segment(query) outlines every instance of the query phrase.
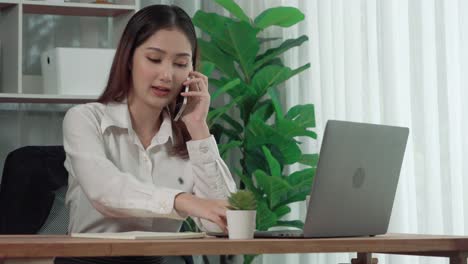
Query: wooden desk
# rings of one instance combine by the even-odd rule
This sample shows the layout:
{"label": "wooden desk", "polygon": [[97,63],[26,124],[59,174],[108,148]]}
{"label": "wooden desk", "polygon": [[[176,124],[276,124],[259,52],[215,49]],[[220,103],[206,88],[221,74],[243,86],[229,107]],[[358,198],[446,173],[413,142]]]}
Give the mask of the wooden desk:
{"label": "wooden desk", "polygon": [[371,264],[371,253],[380,253],[427,256],[442,256],[450,258],[450,264],[467,264],[468,248],[468,237],[396,234],[385,235],[367,238],[300,239],[265,239],[243,240],[232,240],[216,238],[173,240],[118,240],[73,238],[66,236],[44,236],[38,235],[16,236],[0,235],[0,256],[7,259],[22,258],[50,258],[58,256],[98,256],[177,255],[214,255],[261,254],[314,253],[349,252],[358,252],[358,259],[354,259],[352,263],[365,264]]}

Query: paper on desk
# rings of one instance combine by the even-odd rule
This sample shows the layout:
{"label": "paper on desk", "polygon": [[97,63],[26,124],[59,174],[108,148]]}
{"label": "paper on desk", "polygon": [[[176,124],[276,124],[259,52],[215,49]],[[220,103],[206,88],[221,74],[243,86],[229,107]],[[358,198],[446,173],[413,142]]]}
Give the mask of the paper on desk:
{"label": "paper on desk", "polygon": [[199,238],[203,238],[207,235],[203,232],[158,232],[136,231],[132,231],[128,232],[110,233],[111,232],[103,233],[72,233],[71,236],[81,238],[91,238],[114,239],[123,239],[133,240],[156,239],[180,239]]}

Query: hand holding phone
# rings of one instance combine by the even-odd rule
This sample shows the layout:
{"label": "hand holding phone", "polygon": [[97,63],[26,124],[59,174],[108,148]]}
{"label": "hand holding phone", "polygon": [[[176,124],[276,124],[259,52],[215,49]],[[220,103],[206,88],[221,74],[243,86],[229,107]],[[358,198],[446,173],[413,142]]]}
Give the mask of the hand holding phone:
{"label": "hand holding phone", "polygon": [[[185,96],[178,95],[178,96],[175,107],[175,112],[174,110],[175,116],[174,121],[178,121],[182,115],[183,111],[185,110],[187,103],[187,97]],[[189,87],[188,85],[184,87],[184,92],[188,92],[189,91]],[[190,80],[190,78],[187,78],[187,80]]]}

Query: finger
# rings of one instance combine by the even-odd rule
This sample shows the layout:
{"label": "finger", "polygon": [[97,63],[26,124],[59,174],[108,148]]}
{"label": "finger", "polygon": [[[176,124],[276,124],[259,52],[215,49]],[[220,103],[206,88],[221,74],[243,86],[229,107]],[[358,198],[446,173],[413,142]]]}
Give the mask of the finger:
{"label": "finger", "polygon": [[196,71],[194,71],[190,73],[192,74],[192,75],[202,79],[205,83],[208,88],[208,77],[201,73]]}
{"label": "finger", "polygon": [[226,220],[226,208],[218,208],[220,209],[216,210],[216,212],[218,215],[220,217],[224,220]]}
{"label": "finger", "polygon": [[225,232],[227,231],[227,225],[225,221],[224,221],[219,217],[215,215],[214,215],[211,217],[207,218],[207,220],[217,225],[218,225],[219,228]]}
{"label": "finger", "polygon": [[208,88],[203,79],[199,78],[194,78],[196,79],[192,79],[191,81],[193,80],[192,84],[190,85],[194,85],[197,89],[194,90],[208,91]]}
{"label": "finger", "polygon": [[227,219],[226,215],[220,215],[220,217],[224,224],[227,226]]}
{"label": "finger", "polygon": [[207,91],[206,85],[205,85],[203,80],[200,78],[193,78],[195,79],[191,79],[184,82],[183,85],[189,85],[191,89],[189,90],[196,91]]}
{"label": "finger", "polygon": [[219,216],[225,217],[226,215],[227,208],[228,207],[224,206],[220,205],[222,206],[217,207],[217,210],[216,211]]}
{"label": "finger", "polygon": [[215,221],[216,224],[222,229],[224,233],[227,233],[228,229],[227,228],[227,222],[220,217],[217,217],[217,219]]}
{"label": "finger", "polygon": [[228,201],[226,200],[218,200],[218,204],[223,207],[227,208],[229,205]]}
{"label": "finger", "polygon": [[192,79],[185,80],[183,83],[183,85],[189,85],[195,83],[203,82],[204,81],[200,78],[190,78]]}
{"label": "finger", "polygon": [[182,92],[181,94],[182,96],[193,97],[207,97],[211,96],[207,93],[203,91],[190,91],[188,92]]}

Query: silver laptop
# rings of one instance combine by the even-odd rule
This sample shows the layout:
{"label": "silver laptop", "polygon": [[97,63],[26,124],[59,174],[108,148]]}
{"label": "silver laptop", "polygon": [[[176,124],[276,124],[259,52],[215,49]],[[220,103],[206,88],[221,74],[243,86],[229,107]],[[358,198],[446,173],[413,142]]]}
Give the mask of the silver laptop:
{"label": "silver laptop", "polygon": [[268,231],[257,231],[254,237],[331,237],[372,236],[386,233],[388,227],[409,132],[409,128],[329,120],[326,125],[316,173],[310,194],[310,200],[303,230]]}

